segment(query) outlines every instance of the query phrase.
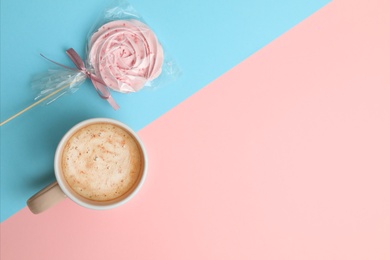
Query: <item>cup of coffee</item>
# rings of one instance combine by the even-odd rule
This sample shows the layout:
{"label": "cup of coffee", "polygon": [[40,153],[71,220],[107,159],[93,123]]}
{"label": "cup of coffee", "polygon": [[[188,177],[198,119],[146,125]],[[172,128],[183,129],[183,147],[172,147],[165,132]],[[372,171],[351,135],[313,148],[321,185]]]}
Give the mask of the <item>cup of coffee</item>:
{"label": "cup of coffee", "polygon": [[146,177],[148,160],[145,149],[140,139],[134,131],[126,125],[116,120],[105,118],[94,118],[79,123],[69,130],[63,137],[57,147],[54,160],[54,169],[56,181],[32,196],[27,202],[29,209],[36,214],[44,211],[64,198],[69,198],[76,203],[86,208],[99,210],[110,209],[126,203],[136,194],[141,187]]}

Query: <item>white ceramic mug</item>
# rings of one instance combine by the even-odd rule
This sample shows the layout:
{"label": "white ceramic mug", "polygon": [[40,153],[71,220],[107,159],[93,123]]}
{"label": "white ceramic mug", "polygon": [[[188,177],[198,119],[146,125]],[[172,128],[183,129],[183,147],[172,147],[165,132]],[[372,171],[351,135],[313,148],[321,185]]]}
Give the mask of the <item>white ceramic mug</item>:
{"label": "white ceramic mug", "polygon": [[[127,202],[138,192],[144,182],[147,172],[148,160],[144,146],[136,133],[128,126],[116,120],[105,118],[95,118],[83,121],[71,128],[62,138],[57,147],[54,160],[54,169],[56,178],[55,182],[47,186],[30,198],[27,202],[29,209],[35,214],[42,212],[63,199],[67,197],[76,203],[84,207],[91,209],[101,210],[114,208]],[[130,134],[140,150],[141,166],[140,171],[137,179],[134,184],[126,193],[119,197],[111,200],[103,201],[99,201],[88,199],[80,195],[72,189],[64,177],[62,167],[62,153],[69,139],[79,130],[91,124],[95,124],[98,123],[108,123],[120,127]]]}

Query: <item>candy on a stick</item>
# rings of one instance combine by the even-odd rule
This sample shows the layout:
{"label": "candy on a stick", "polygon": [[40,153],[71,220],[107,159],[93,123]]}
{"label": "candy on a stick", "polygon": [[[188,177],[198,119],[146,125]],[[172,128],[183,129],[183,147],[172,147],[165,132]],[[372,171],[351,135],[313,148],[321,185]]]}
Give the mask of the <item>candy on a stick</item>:
{"label": "candy on a stick", "polygon": [[52,101],[67,92],[75,92],[78,86],[83,83],[86,78],[90,78],[98,93],[101,97],[107,100],[114,109],[120,108],[113,99],[109,90],[125,93],[136,92],[140,90],[147,84],[161,75],[165,60],[164,51],[154,32],[144,23],[133,18],[128,19],[120,19],[108,21],[95,30],[89,39],[87,51],[87,58],[85,63],[77,53],[72,49],[67,50],[67,53],[78,69],[72,68],[59,63],[42,56],[65,69],[56,71],[51,70],[46,73],[37,80],[33,81],[33,85],[38,86],[40,93],[37,97],[37,101],[4,121],[0,125],[1,126],[27,111],[37,105],[47,100]]}
{"label": "candy on a stick", "polygon": [[134,19],[130,20],[118,20],[107,23],[100,27],[92,36],[90,40],[88,59],[97,76],[103,80],[107,87],[115,91],[124,93],[135,92],[143,88],[146,82],[155,79],[160,75],[164,58],[163,50],[154,33],[147,25],[137,20]]}

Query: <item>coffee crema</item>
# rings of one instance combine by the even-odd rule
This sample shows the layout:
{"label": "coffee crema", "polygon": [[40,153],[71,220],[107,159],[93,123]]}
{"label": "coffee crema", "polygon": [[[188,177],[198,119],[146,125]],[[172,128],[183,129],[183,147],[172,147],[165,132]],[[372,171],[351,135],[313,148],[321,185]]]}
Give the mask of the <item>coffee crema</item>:
{"label": "coffee crema", "polygon": [[64,147],[62,155],[62,169],[63,175],[67,183],[76,193],[87,199],[97,201],[106,201],[115,199],[123,195],[131,189],[137,182],[143,169],[143,159],[142,152],[137,142],[131,134],[121,127],[110,123],[95,123],[86,126],[75,132],[67,141]]}

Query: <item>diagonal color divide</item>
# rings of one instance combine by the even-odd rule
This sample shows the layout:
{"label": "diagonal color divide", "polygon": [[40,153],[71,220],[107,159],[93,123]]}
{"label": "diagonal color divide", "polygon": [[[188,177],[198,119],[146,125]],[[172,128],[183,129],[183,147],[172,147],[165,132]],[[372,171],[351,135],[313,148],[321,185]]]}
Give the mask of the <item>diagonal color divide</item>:
{"label": "diagonal color divide", "polygon": [[[325,0],[309,1],[268,1],[264,0],[226,1],[197,1],[181,3],[171,0],[164,1],[144,1],[133,4],[160,37],[169,54],[175,58],[183,71],[183,76],[173,83],[154,90],[147,90],[131,95],[116,95],[115,99],[122,108],[115,113],[104,101],[99,99],[90,84],[85,84],[75,95],[63,97],[49,106],[34,108],[1,128],[1,220],[3,221],[24,207],[27,199],[39,189],[54,180],[53,169],[53,156],[55,148],[61,137],[71,126],[84,119],[94,117],[111,117],[122,121],[138,131],[255,52],[329,2]],[[28,2],[21,4],[17,1],[3,0],[1,11],[1,119],[3,120],[30,104],[34,96],[29,86],[29,81],[32,74],[42,72],[51,66],[39,57],[40,52],[61,63],[71,65],[70,61],[61,52],[71,47],[81,53],[84,48],[86,33],[107,2],[87,0],[81,3],[75,0],[58,3],[47,0],[38,3]],[[236,86],[241,88],[250,86]]]}
{"label": "diagonal color divide", "polygon": [[[90,211],[75,205],[68,200],[39,216],[32,216],[25,208],[1,224],[1,259],[48,259],[54,255],[59,259],[112,259],[256,259],[326,260],[365,259],[386,260],[390,258],[390,209],[388,188],[390,167],[388,163],[390,142],[390,116],[388,64],[390,57],[388,28],[390,28],[389,4],[385,1],[335,1],[276,40],[143,129],[139,133],[148,150],[151,161],[149,179],[137,197],[126,206],[107,212]],[[237,91],[237,86],[246,86],[245,91]],[[49,248],[46,241],[51,241]]]}

